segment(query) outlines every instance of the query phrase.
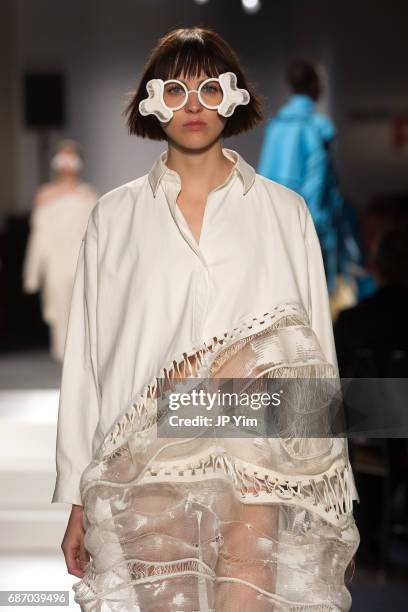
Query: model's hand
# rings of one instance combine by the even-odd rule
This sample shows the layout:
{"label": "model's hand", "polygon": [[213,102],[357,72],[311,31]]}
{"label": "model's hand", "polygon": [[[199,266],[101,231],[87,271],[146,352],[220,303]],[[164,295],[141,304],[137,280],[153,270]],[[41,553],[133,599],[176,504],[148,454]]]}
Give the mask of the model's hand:
{"label": "model's hand", "polygon": [[84,577],[85,570],[85,566],[89,561],[90,557],[84,546],[84,539],[85,531],[83,527],[83,507],[78,505],[73,505],[64,537],[61,545],[64,555],[67,567],[69,573],[80,578]]}

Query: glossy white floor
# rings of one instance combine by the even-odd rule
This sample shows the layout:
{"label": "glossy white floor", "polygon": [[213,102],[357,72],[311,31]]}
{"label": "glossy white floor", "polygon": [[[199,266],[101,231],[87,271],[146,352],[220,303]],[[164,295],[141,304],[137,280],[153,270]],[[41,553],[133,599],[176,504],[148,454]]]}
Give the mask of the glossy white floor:
{"label": "glossy white floor", "polygon": [[[55,478],[55,447],[58,404],[59,369],[57,364],[50,361],[47,354],[41,353],[36,360],[34,355],[1,359],[0,404],[0,591],[19,590],[64,590],[69,592],[70,607],[53,606],[42,608],[35,606],[14,607],[8,606],[0,608],[4,610],[74,609],[79,610],[79,606],[73,601],[72,584],[80,579],[68,574],[60,546],[65,530],[70,509],[67,504],[51,504]],[[37,388],[28,388],[29,384],[33,387],[37,382]]]}
{"label": "glossy white floor", "polygon": [[23,591],[31,590],[40,591],[69,591],[69,606],[26,606],[22,607],[8,606],[0,608],[3,611],[15,612],[19,610],[26,612],[31,612],[63,610],[80,610],[80,606],[73,601],[72,583],[79,579],[66,573],[65,563],[60,553],[55,555],[34,553],[6,554],[0,555],[0,591],[18,590]]}

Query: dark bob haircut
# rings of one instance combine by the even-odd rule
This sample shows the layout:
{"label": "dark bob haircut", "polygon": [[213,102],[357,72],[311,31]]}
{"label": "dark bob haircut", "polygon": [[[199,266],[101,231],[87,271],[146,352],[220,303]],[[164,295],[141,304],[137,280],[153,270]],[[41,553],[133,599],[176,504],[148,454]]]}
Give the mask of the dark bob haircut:
{"label": "dark bob haircut", "polygon": [[229,137],[251,129],[263,119],[260,100],[248,82],[236,54],[221,36],[208,28],[194,27],[191,28],[182,28],[171,31],[161,38],[151,53],[143,71],[137,90],[130,94],[130,98],[124,113],[127,117],[127,124],[129,133],[155,140],[166,140],[167,136],[163,130],[158,119],[153,115],[144,116],[139,113],[139,102],[147,96],[146,89],[146,84],[150,79],[157,78],[167,79],[178,78],[182,73],[187,78],[198,77],[202,71],[209,77],[216,77],[223,72],[232,71],[237,75],[237,87],[247,89],[251,97],[249,104],[236,107],[233,115],[228,118],[221,136]]}

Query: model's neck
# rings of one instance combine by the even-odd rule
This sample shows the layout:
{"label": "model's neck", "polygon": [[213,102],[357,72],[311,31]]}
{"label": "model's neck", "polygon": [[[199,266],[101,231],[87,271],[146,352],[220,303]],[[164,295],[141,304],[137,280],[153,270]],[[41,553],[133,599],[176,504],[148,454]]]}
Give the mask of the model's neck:
{"label": "model's neck", "polygon": [[58,176],[55,178],[55,182],[59,185],[61,186],[68,187],[72,186],[73,187],[79,184],[79,177],[77,176],[67,175],[69,176]]}
{"label": "model's neck", "polygon": [[166,164],[168,168],[178,173],[180,177],[183,190],[189,191],[196,190],[202,193],[208,192],[224,182],[230,173],[234,163],[223,154],[220,141],[218,141],[205,149],[202,149],[193,151],[184,149],[169,142]]}

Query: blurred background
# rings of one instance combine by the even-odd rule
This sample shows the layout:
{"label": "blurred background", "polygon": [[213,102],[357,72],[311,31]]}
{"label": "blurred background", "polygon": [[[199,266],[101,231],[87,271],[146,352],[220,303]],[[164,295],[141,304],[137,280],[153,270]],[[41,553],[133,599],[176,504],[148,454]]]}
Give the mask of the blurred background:
{"label": "blurred background", "polygon": [[[176,27],[199,25],[213,27],[232,45],[265,105],[265,122],[253,131],[225,141],[225,146],[236,150],[261,173],[267,175],[268,145],[266,128],[295,93],[305,102],[305,92],[293,92],[287,80],[287,67],[295,57],[316,65],[323,93],[308,104],[331,121],[330,151],[332,190],[326,206],[335,209],[334,244],[323,226],[321,236],[332,271],[330,296],[340,367],[343,376],[408,378],[407,275],[408,150],[407,7],[406,1],[234,0],[0,0],[0,491],[0,590],[61,589],[69,590],[77,579],[67,574],[60,546],[71,507],[50,503],[55,481],[54,460],[58,396],[67,312],[79,246],[89,213],[99,195],[147,172],[166,144],[128,136],[123,115],[127,93],[135,88],[148,54],[160,36]],[[408,593],[407,438],[361,438],[350,440],[351,457],[361,502],[354,510],[362,539],[353,575],[346,576],[353,599],[353,610],[405,610]]]}

